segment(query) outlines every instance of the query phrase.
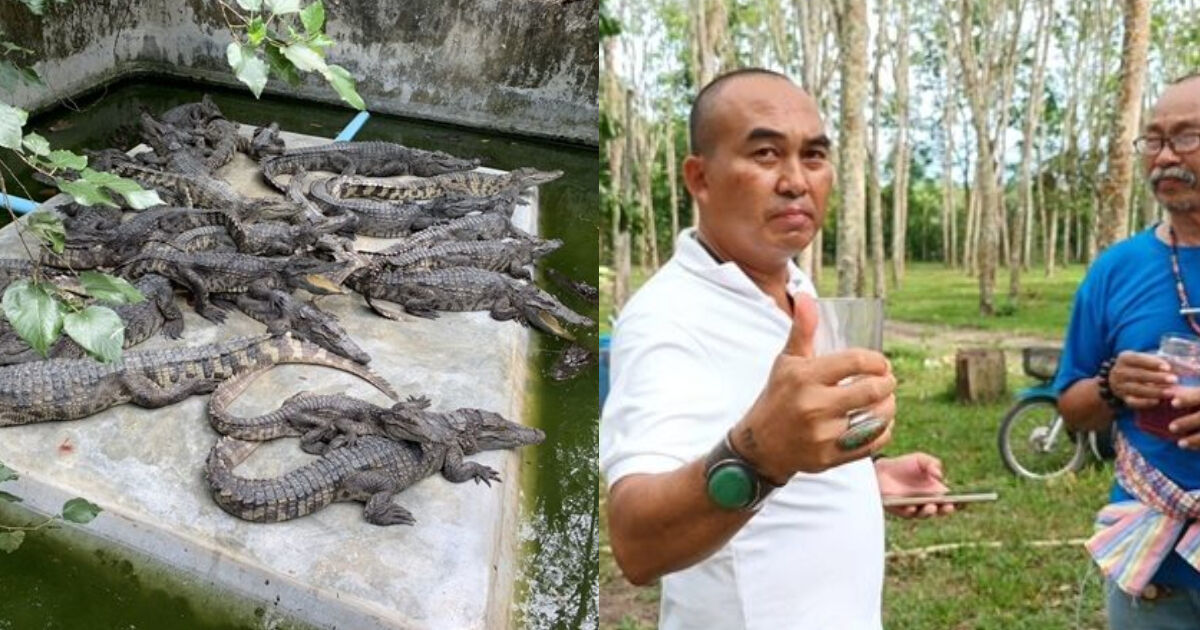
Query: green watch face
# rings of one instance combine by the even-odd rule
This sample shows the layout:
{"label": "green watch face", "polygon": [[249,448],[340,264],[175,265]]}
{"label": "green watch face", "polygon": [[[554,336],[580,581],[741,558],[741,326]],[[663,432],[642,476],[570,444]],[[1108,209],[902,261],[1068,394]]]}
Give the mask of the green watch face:
{"label": "green watch face", "polygon": [[708,495],[713,502],[723,509],[733,510],[747,507],[754,499],[754,483],[748,470],[737,464],[730,463],[718,466],[711,473],[708,479]]}

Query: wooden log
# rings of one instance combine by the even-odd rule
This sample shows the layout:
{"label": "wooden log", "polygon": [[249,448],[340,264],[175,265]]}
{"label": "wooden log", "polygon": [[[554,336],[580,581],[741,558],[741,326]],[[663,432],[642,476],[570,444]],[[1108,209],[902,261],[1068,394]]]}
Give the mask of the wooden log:
{"label": "wooden log", "polygon": [[1007,396],[1005,355],[1001,349],[970,348],[958,350],[956,354],[956,396],[958,401],[971,403],[995,401]]}

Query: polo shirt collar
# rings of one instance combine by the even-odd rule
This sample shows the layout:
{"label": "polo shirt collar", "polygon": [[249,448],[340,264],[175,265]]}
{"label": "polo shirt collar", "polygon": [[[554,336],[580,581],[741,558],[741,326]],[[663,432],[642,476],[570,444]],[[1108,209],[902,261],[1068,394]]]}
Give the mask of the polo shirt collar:
{"label": "polo shirt collar", "polygon": [[[750,279],[738,265],[732,262],[718,263],[697,239],[695,228],[688,228],[681,231],[677,239],[674,255],[684,269],[704,279],[742,295],[753,298],[767,298],[766,294]],[[793,261],[789,260],[787,266],[789,277],[787,291],[793,295],[801,291],[810,284],[805,274]]]}

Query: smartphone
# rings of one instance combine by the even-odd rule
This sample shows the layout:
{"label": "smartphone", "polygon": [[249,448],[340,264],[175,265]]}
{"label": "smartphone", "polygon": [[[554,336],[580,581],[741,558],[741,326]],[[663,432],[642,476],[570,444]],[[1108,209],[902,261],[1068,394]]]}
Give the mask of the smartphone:
{"label": "smartphone", "polygon": [[970,493],[920,496],[903,496],[883,497],[883,507],[919,506],[934,503],[950,503],[959,504],[996,501],[999,495],[995,492]]}

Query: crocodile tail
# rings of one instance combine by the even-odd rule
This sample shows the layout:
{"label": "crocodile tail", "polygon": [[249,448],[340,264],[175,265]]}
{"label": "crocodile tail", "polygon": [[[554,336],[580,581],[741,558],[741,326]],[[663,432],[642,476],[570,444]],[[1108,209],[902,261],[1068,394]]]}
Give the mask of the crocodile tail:
{"label": "crocodile tail", "polygon": [[225,511],[241,519],[257,522],[282,519],[266,517],[264,505],[258,503],[273,495],[263,492],[265,484],[272,484],[274,480],[258,480],[242,478],[232,472],[234,468],[246,460],[261,443],[244,441],[229,437],[222,437],[212,448],[206,462],[206,477],[214,502]]}
{"label": "crocodile tail", "polygon": [[227,409],[237,397],[271,367],[267,366],[228,379],[220,384],[211,396],[209,404],[209,418],[213,429],[222,435],[244,440],[262,441],[282,437],[299,435],[286,420],[286,416],[282,407],[272,412],[255,417],[246,419],[235,417]]}
{"label": "crocodile tail", "polygon": [[369,382],[393,400],[399,400],[400,396],[388,382],[368,367],[332,353],[321,347],[296,337],[289,332],[272,340],[279,351],[276,363],[294,363],[318,365],[334,368],[351,373]]}

